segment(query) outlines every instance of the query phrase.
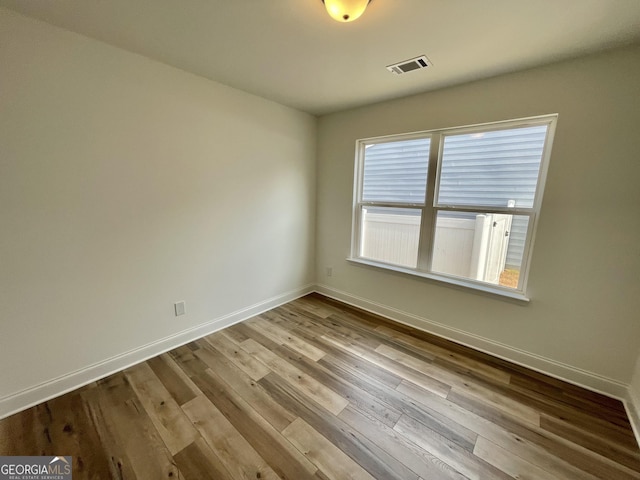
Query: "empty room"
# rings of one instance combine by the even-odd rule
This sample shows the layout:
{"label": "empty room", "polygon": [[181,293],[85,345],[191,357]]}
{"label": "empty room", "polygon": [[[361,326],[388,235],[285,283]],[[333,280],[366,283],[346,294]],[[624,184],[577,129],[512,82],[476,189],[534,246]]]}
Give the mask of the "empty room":
{"label": "empty room", "polygon": [[420,480],[459,479],[640,479],[640,0],[182,0],[0,0],[0,479],[157,479]]}

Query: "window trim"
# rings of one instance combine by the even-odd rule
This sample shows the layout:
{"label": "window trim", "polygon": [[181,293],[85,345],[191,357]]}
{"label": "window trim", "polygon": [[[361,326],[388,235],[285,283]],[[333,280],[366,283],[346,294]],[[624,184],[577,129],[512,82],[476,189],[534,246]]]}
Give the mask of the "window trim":
{"label": "window trim", "polygon": [[[471,125],[365,138],[356,141],[352,219],[351,249],[348,261],[360,264],[412,275],[528,302],[530,298],[526,294],[533,247],[538,223],[558,114],[548,114],[539,116]],[[438,204],[438,200],[445,137],[449,135],[459,135],[477,132],[495,131],[535,126],[547,125],[547,129],[532,207],[497,207]],[[511,215],[527,216],[529,220],[523,251],[518,287],[514,288],[501,286],[431,270],[437,216],[440,211],[457,211],[485,213],[507,213]],[[430,138],[426,193],[425,201],[421,203],[381,202],[362,201],[364,177],[364,158],[367,145]],[[406,208],[418,209],[421,213],[421,221],[417,263],[415,268],[392,264],[360,256],[362,210],[366,206]]]}

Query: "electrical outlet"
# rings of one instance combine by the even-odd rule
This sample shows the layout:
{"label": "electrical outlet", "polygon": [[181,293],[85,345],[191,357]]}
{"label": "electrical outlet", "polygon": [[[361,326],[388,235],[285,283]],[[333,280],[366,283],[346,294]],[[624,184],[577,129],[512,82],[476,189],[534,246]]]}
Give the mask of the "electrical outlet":
{"label": "electrical outlet", "polygon": [[178,316],[185,315],[185,301],[181,301],[174,304],[175,316]]}
{"label": "electrical outlet", "polygon": [[327,277],[331,277],[333,272],[332,271],[332,267],[326,267],[326,275]]}

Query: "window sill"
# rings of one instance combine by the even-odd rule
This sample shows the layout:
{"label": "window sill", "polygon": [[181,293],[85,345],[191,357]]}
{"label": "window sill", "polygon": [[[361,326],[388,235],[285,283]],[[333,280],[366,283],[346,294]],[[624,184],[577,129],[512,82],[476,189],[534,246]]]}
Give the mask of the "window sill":
{"label": "window sill", "polygon": [[505,297],[527,303],[531,300],[520,292],[514,291],[466,280],[461,278],[450,277],[436,274],[417,271],[406,267],[382,263],[366,259],[349,257],[347,261],[358,264],[396,272],[437,281],[460,287],[468,288],[477,291],[493,295]]}

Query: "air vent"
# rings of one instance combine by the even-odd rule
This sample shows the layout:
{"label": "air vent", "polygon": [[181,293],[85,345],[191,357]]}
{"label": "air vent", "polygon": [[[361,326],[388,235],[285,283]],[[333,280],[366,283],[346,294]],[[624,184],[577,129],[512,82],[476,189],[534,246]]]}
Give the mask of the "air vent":
{"label": "air vent", "polygon": [[425,68],[433,65],[426,56],[423,55],[418,57],[408,60],[403,61],[396,64],[390,65],[386,67],[389,71],[393,73],[398,75]]}

